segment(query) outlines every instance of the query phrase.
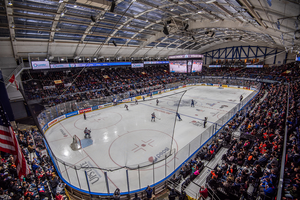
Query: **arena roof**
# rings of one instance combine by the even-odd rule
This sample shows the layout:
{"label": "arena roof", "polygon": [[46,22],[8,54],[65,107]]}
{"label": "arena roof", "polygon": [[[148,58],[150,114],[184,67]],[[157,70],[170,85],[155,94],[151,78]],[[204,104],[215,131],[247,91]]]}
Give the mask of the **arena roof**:
{"label": "arena roof", "polygon": [[32,42],[40,41],[42,45],[47,46],[46,50],[40,50],[50,56],[54,53],[49,51],[49,46],[53,43],[59,43],[70,44],[74,57],[81,56],[82,52],[91,44],[96,45],[91,56],[98,56],[102,48],[109,45],[116,49],[110,56],[121,56],[126,53],[120,49],[126,47],[134,48],[125,56],[132,57],[138,55],[140,50],[144,49],[143,55],[150,54],[151,49],[157,48],[161,49],[155,52],[155,56],[159,56],[160,51],[170,50],[186,52],[195,51],[200,53],[206,49],[220,44],[237,42],[242,45],[253,44],[290,50],[300,50],[300,6],[300,0],[175,0],[58,0],[0,0],[1,4],[0,19],[1,17],[0,36],[2,41],[9,40],[14,48],[14,56],[18,57],[22,52],[29,53],[33,50],[27,50],[18,51],[18,46],[24,46],[21,41]]}

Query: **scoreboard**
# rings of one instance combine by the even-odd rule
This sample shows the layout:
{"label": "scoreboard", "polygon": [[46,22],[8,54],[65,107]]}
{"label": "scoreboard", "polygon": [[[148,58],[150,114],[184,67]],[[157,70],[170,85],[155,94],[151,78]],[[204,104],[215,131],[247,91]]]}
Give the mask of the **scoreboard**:
{"label": "scoreboard", "polygon": [[177,73],[187,73],[200,72],[202,71],[203,61],[203,55],[197,54],[191,54],[189,55],[173,55],[168,57],[169,59],[169,66],[170,72]]}

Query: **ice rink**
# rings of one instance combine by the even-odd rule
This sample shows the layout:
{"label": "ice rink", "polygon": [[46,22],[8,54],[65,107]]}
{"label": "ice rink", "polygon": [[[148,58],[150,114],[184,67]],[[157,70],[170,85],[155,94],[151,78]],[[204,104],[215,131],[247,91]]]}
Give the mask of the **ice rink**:
{"label": "ice rink", "polygon": [[[67,166],[57,162],[58,168],[65,180],[77,188],[88,191],[87,182],[85,178],[87,174],[91,192],[100,193],[107,193],[107,189],[104,172],[107,172],[107,177],[110,193],[111,193],[118,187],[123,193],[128,191],[126,168],[128,171],[128,176],[130,191],[137,190],[145,187],[163,179],[181,164],[181,159],[176,158],[179,156],[187,158],[188,155],[178,155],[173,153],[178,151],[187,145],[204,131],[203,122],[204,117],[208,117],[208,122],[205,128],[208,128],[240,102],[240,95],[246,97],[254,91],[235,88],[228,88],[220,89],[210,86],[194,86],[184,88],[153,96],[153,98],[147,97],[145,102],[141,98],[137,105],[133,102],[127,102],[129,111],[124,108],[125,103],[91,112],[86,113],[87,118],[85,121],[82,114],[68,118],[60,122],[48,129],[45,135],[52,151],[56,157],[68,164]],[[70,147],[73,135],[77,135],[80,139],[84,148],[74,152]],[[91,129],[91,140],[84,139],[84,127]],[[132,168],[149,165],[153,161],[162,160],[154,165],[143,167],[138,170]],[[154,111],[157,117],[155,122],[151,122],[151,115]],[[178,120],[175,115],[177,107],[182,120]],[[191,108],[191,99],[195,101],[195,106]],[[172,151],[172,155],[166,158],[167,154]],[[178,103],[182,96],[180,107]],[[156,106],[156,99],[160,100]],[[87,169],[83,167],[95,167]],[[203,141],[209,138],[202,138]]]}

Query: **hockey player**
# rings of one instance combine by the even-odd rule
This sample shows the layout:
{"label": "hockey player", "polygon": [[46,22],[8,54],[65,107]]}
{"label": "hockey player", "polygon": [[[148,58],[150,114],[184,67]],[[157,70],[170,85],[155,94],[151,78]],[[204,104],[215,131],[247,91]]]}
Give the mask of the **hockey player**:
{"label": "hockey player", "polygon": [[126,103],[124,107],[127,109],[125,110],[128,110],[128,105]]}
{"label": "hockey player", "polygon": [[204,119],[204,124],[203,122],[204,128],[206,128],[207,118],[206,116]]}
{"label": "hockey player", "polygon": [[139,100],[135,99],[135,104],[138,105],[138,101]]}
{"label": "hockey player", "polygon": [[157,98],[156,102],[156,106],[158,106],[159,100]]}
{"label": "hockey player", "polygon": [[194,100],[192,98],[191,103],[191,107],[194,107]]}
{"label": "hockey player", "polygon": [[240,103],[243,99],[243,95],[241,95],[240,98]]}
{"label": "hockey player", "polygon": [[84,110],[83,117],[84,115],[84,120],[86,120],[86,114]]}
{"label": "hockey player", "polygon": [[151,122],[154,121],[155,123],[155,117],[156,119],[155,113],[154,111],[151,115]]}
{"label": "hockey player", "polygon": [[88,131],[87,126],[84,131],[85,136],[83,137],[87,138],[91,138],[91,134],[90,136],[91,130],[89,130]]}
{"label": "hockey player", "polygon": [[143,101],[145,101],[145,97],[143,95]]}
{"label": "hockey player", "polygon": [[177,118],[178,116],[179,121],[183,121],[182,120],[179,113],[177,111],[176,113]]}

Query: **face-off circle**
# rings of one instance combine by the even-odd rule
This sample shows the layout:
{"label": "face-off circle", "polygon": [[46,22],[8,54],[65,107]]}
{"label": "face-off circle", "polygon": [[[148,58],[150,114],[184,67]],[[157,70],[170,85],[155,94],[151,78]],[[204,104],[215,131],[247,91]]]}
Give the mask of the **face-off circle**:
{"label": "face-off circle", "polygon": [[[165,159],[166,155],[168,156],[170,154],[171,136],[161,131],[153,130],[145,129],[147,130],[138,130],[126,133],[119,137],[114,140],[111,144],[109,148],[109,155],[111,159],[114,163],[120,167],[126,166],[135,168],[139,165],[140,167],[145,166],[150,164],[154,161],[155,162]],[[178,143],[174,139],[172,154],[174,154],[174,148],[177,153],[178,149]]]}
{"label": "face-off circle", "polygon": [[[115,125],[119,123],[122,119],[122,117],[119,113],[109,112],[94,112],[96,113],[91,112],[86,114],[86,120],[84,120],[84,117],[80,118],[74,122],[74,127],[76,127],[78,129],[84,130],[86,126],[88,129],[94,130],[97,130],[110,127]],[[87,127],[86,123],[87,121],[91,127],[88,127]]]}

